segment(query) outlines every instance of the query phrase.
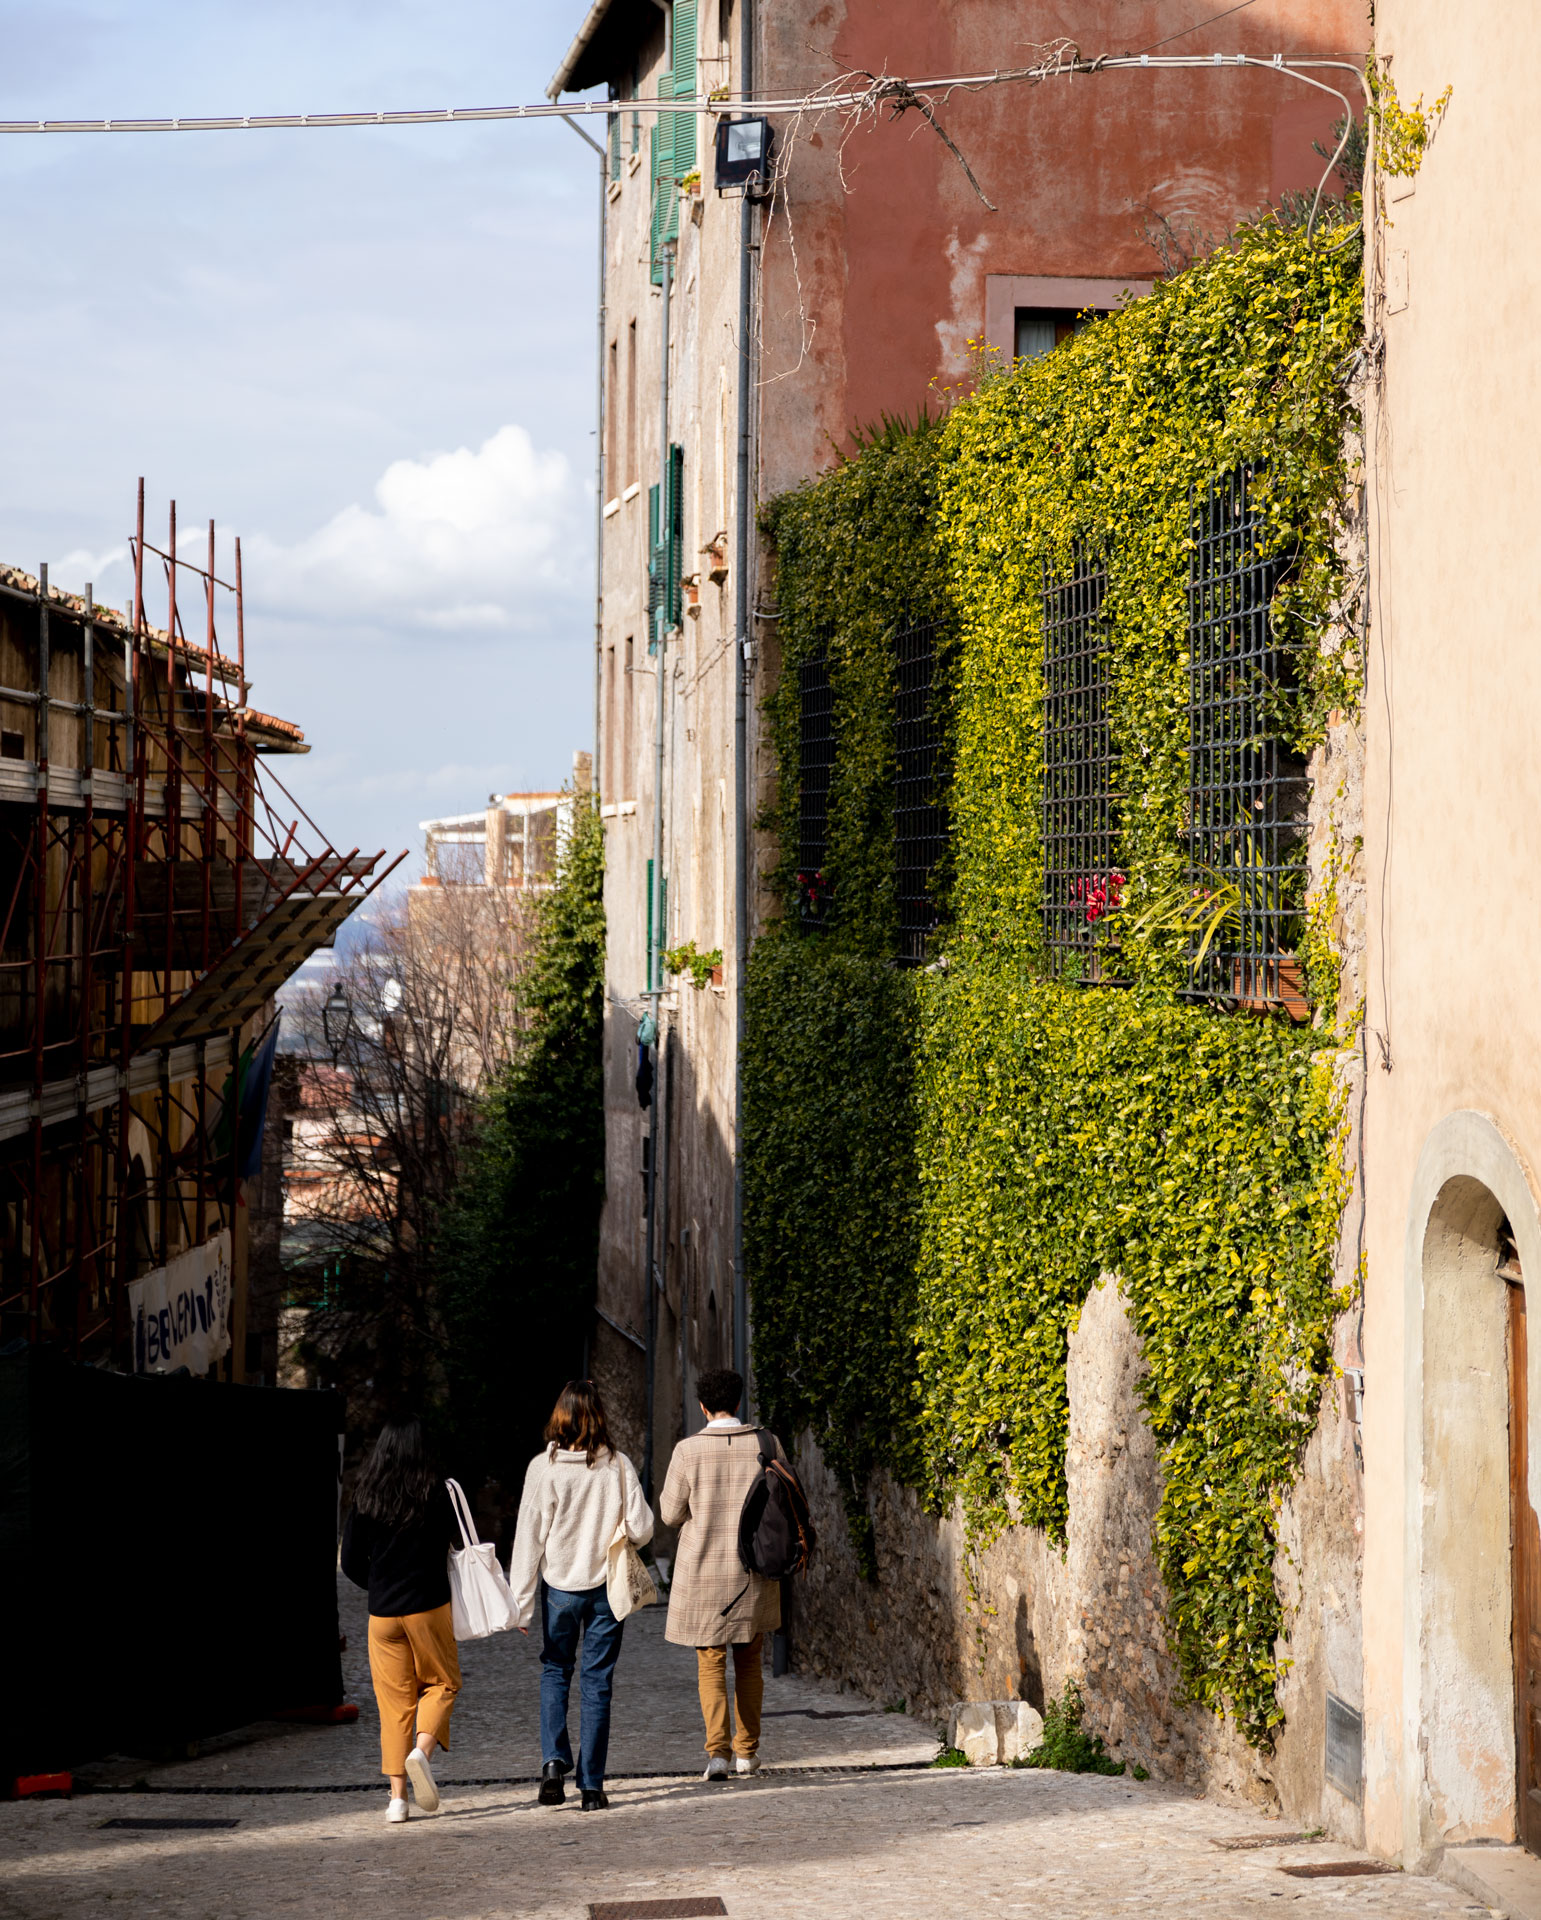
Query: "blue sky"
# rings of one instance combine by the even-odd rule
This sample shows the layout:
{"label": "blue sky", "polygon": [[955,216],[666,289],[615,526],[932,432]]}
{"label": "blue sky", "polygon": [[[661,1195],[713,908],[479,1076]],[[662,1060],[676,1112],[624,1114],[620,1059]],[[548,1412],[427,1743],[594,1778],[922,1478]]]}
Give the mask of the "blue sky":
{"label": "blue sky", "polygon": [[[47,558],[55,581],[125,605],[135,478],[143,472],[154,526],[175,494],[184,537],[243,536],[252,704],[300,722],[314,751],[277,769],[337,845],[419,849],[419,819],[483,806],[488,793],[559,783],[591,731],[593,414],[597,160],[561,122],[467,127],[141,136],[8,136],[0,140],[8,296],[0,305],[0,560],[32,569]],[[0,0],[0,118],[285,111],[511,103],[539,99],[586,6],[582,0]]]}

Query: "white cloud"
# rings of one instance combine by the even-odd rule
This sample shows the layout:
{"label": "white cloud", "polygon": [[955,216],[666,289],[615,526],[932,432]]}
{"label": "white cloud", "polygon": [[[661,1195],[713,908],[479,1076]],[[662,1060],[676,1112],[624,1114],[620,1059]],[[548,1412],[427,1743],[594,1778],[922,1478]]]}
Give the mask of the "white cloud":
{"label": "white cloud", "polygon": [[504,425],[479,447],[392,462],[373,488],[378,511],[353,503],[300,543],[286,547],[258,534],[247,543],[246,581],[254,602],[273,612],[302,617],[324,615],[447,631],[497,631],[539,624],[553,604],[589,590],[589,566],[583,552],[582,496],[563,453],[537,450],[523,426]]}
{"label": "white cloud", "polygon": [[114,569],[128,560],[130,550],[124,545],[117,545],[95,554],[85,548],[75,548],[66,553],[49,570],[52,585],[72,591],[81,591],[87,583],[100,584]]}

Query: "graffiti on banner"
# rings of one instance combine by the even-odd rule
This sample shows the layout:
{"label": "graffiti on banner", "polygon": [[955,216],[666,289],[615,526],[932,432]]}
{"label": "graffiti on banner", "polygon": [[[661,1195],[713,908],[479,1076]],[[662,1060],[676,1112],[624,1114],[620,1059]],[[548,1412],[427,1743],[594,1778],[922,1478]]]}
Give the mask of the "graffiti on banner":
{"label": "graffiti on banner", "polygon": [[203,1246],[196,1247],[130,1284],[129,1295],[134,1344],[135,1373],[166,1373],[186,1366],[193,1375],[201,1375],[230,1349],[229,1312],[231,1301],[231,1234],[226,1228]]}

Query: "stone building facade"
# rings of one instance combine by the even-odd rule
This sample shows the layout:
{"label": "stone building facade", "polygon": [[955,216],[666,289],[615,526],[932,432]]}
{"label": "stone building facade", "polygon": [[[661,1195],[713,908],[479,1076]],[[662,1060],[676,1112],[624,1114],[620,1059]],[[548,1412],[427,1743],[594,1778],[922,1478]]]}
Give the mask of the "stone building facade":
{"label": "stone building facade", "polygon": [[[1282,1738],[1263,1759],[1182,1702],[1160,1624],[1163,1601],[1148,1545],[1160,1485],[1133,1389],[1141,1362],[1112,1277],[1089,1300],[1070,1352],[1070,1540],[1063,1556],[1028,1529],[1011,1529],[971,1563],[956,1515],[938,1522],[880,1474],[871,1493],[881,1579],[860,1581],[832,1478],[803,1446],[825,1545],[794,1602],[795,1657],[884,1699],[1045,1698],[1078,1673],[1092,1720],[1118,1752],[1175,1781],[1227,1788],[1413,1867],[1471,1843],[1541,1850],[1541,1702],[1532,1697],[1541,1339],[1526,1333],[1528,1282],[1541,1268],[1541,1034],[1526,971],[1541,925],[1533,849],[1541,695],[1528,462],[1541,395],[1530,338],[1536,290],[1522,201],[1537,133],[1523,91],[1541,27],[1486,0],[1457,19],[1428,0],[1382,0],[1375,53],[1409,105],[1454,91],[1419,166],[1380,176],[1369,197],[1363,472],[1367,685],[1361,721],[1337,717],[1312,768],[1312,882],[1334,918],[1348,1005],[1365,1005],[1358,1060],[1342,1067],[1353,1172],[1338,1278],[1364,1281],[1363,1303],[1335,1329],[1336,1376],[1281,1522],[1277,1578],[1292,1607]],[[774,617],[735,633],[734,529],[756,504],[831,464],[858,426],[967,378],[969,342],[1030,348],[1045,317],[1132,290],[1190,235],[1218,233],[1303,174],[1333,108],[1278,93],[1264,75],[1172,77],[1140,99],[1091,87],[959,97],[948,126],[1000,213],[987,215],[952,157],[922,129],[784,125],[777,202],[752,214],[752,489],[741,501],[731,478],[739,378],[738,204],[713,194],[706,139],[679,181],[671,335],[663,340],[647,100],[685,73],[677,48],[687,10],[621,2],[592,8],[557,87],[609,86],[618,102],[607,189],[603,626],[600,639],[600,779],[609,846],[608,1176],[596,1356],[640,1442],[651,1360],[656,1462],[688,1423],[694,1371],[731,1353],[734,950],[731,819],[740,779],[754,816],[775,782],[751,721],[747,763],[732,757],[733,680],[742,639],[756,697],[776,673]],[[998,7],[759,5],[690,9],[698,91],[739,87],[752,49],[756,86],[784,97],[846,69],[943,72],[1000,64]],[[723,953],[721,976],[663,982],[656,1075],[669,1100],[667,1193],[652,1276],[645,1269],[637,1026],[648,1002],[647,863],[661,813],[670,942]],[[663,469],[659,378],[665,366],[683,463],[682,618],[649,655],[647,488]],[[1256,7],[1223,28],[1225,47],[1362,55],[1369,28],[1357,6]],[[1175,24],[1154,6],[1093,9],[1074,23],[1084,49],[1154,43]],[[1067,25],[1047,6],[1019,24],[1036,45]],[[771,582],[756,577],[747,604],[772,617]]]}
{"label": "stone building facade", "polygon": [[[751,537],[746,582],[736,578],[739,529],[765,501],[830,467],[880,417],[940,409],[973,376],[978,351],[1041,352],[1081,314],[1144,292],[1163,268],[1287,191],[1316,187],[1333,99],[1250,70],[1172,72],[955,94],[945,124],[981,189],[938,137],[911,117],[847,127],[838,116],[779,114],[773,121],[774,192],[749,210],[748,328],[740,325],[741,199],[714,189],[713,117],[690,116],[690,135],[667,129],[657,100],[725,93],[794,100],[845,72],[963,73],[998,68],[1004,43],[1036,48],[1072,30],[1056,6],[1009,9],[989,0],[939,10],[918,0],[603,0],[589,8],[550,89],[553,99],[601,88],[617,107],[606,123],[601,452],[601,614],[597,647],[597,778],[607,846],[606,1180],[593,1360],[627,1440],[661,1476],[672,1444],[696,1422],[694,1378],[743,1351],[746,1328],[735,1327],[734,1186],[736,1001],[735,796],[753,824],[775,791],[776,769],[762,746],[758,707],[777,674],[774,584]],[[1226,51],[1361,56],[1366,27],[1354,0],[1267,1],[1225,25]],[[1083,49],[1147,45],[1173,30],[1165,7],[1099,0],[1072,23]],[[674,525],[679,618],[659,621],[651,582],[664,519]],[[775,852],[751,826],[746,899],[750,938],[776,904],[757,882]],[[662,894],[661,945],[721,962],[651,979],[652,919]],[[737,497],[739,392],[748,360],[749,493]],[[655,1123],[659,1161],[652,1275],[647,1274],[647,1170]],[[659,1032],[647,1050],[654,1106],[638,1104],[639,1026],[652,1014]],[[744,756],[734,755],[736,675],[744,673],[748,712]],[[665,436],[679,450],[678,482],[665,477]],[[655,835],[661,835],[663,889],[654,885]],[[677,513],[660,508],[677,483]]]}

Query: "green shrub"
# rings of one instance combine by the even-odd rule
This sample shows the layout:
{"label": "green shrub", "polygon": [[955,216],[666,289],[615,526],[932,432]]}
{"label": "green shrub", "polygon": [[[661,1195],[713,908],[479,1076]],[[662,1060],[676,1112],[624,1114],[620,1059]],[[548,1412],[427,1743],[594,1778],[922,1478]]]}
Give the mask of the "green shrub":
{"label": "green shrub", "polygon": [[1067,1679],[1059,1699],[1047,1703],[1043,1718],[1044,1723],[1043,1740],[1032,1752],[1010,1763],[1015,1767],[1120,1776],[1125,1773],[1125,1763],[1112,1760],[1101,1736],[1087,1733],[1083,1728],[1084,1700],[1080,1687],[1074,1679]]}

